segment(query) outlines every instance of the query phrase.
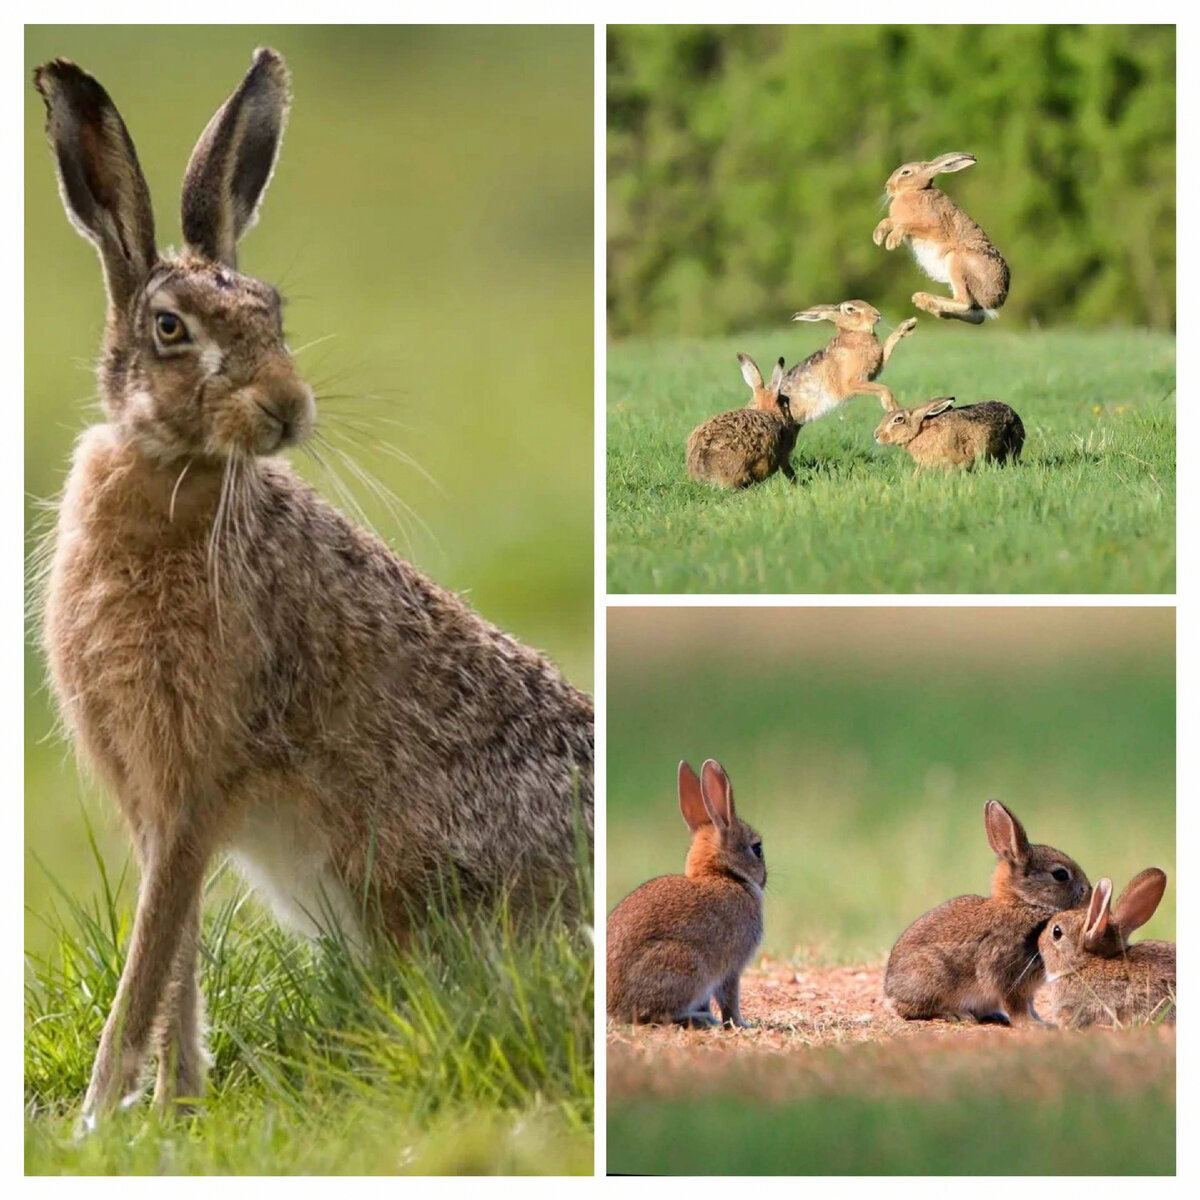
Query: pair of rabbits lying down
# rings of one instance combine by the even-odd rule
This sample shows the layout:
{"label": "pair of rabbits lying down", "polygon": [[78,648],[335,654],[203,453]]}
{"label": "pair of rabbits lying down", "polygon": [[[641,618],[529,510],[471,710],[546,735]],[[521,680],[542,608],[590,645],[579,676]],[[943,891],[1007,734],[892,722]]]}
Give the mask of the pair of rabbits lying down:
{"label": "pair of rabbits lying down", "polygon": [[[903,1019],[964,1018],[1007,1024],[1029,1018],[1069,1026],[1175,1020],[1175,946],[1158,940],[1129,944],[1130,935],[1151,918],[1167,886],[1164,872],[1150,867],[1133,879],[1110,911],[1112,883],[1103,877],[1093,889],[1079,865],[1052,847],[1030,843],[1018,818],[995,799],[984,805],[988,840],[998,858],[990,896],[960,896],[919,917],[898,939],[887,962],[883,988],[889,1007]],[[739,979],[761,941],[766,870],[761,837],[736,814],[731,783],[721,765],[709,759],[698,778],[686,761],[678,766],[679,807],[693,838],[683,874],[658,877],[639,887],[614,908],[607,926],[607,1010],[611,1019],[622,1022],[710,1026],[718,1023],[710,1008],[715,999],[722,1023],[744,1027],[739,1001]]]}

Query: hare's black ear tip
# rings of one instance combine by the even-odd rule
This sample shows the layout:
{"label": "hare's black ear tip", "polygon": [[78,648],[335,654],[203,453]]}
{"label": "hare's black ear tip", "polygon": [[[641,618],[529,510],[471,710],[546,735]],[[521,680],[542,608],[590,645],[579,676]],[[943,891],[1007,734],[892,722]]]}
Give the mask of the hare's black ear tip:
{"label": "hare's black ear tip", "polygon": [[284,57],[271,47],[259,47],[254,51],[251,70],[255,71],[260,70],[269,72],[274,79],[282,85],[286,85],[288,78],[288,71]]}
{"label": "hare's black ear tip", "polygon": [[65,58],[56,58],[33,68],[33,81],[36,88],[43,96],[47,95],[48,88],[56,82],[65,81],[73,76],[77,78],[84,77],[84,72],[74,63],[70,60]]}

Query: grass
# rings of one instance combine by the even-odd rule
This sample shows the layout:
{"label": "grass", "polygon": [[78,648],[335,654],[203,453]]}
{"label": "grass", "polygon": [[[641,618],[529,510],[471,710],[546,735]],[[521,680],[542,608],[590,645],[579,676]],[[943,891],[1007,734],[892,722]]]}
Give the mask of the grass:
{"label": "grass", "polygon": [[63,890],[50,923],[54,948],[43,957],[27,957],[25,1044],[26,1172],[30,1174],[290,1174],[591,1173],[593,1120],[592,949],[588,935],[550,914],[536,930],[517,933],[503,912],[481,923],[433,909],[407,955],[381,948],[359,963],[336,938],[313,947],[282,932],[219,876],[211,882],[200,983],[208,1006],[213,1067],[207,1096],[197,1114],[156,1116],[144,1100],[80,1141],[73,1130],[101,1029],[116,988],[131,920],[127,879],[110,883],[102,870],[98,898],[84,905]]}
{"label": "grass", "polygon": [[782,351],[794,362],[821,343],[819,334],[790,328],[723,338],[633,340],[610,345],[608,353],[608,587],[613,593],[1158,593],[1175,591],[1175,339],[1135,329],[1100,333],[939,328],[924,318],[911,338],[900,345],[884,377],[902,404],[953,393],[961,405],[995,397],[1020,412],[1028,435],[1020,468],[987,467],[970,474],[917,473],[907,453],[872,442],[881,409],[872,397],[860,397],[801,431],[794,459],[800,485],[792,489],[781,475],[737,495],[692,483],[683,468],[688,432],[708,416],[746,401],[734,355],[748,350],[764,368]]}

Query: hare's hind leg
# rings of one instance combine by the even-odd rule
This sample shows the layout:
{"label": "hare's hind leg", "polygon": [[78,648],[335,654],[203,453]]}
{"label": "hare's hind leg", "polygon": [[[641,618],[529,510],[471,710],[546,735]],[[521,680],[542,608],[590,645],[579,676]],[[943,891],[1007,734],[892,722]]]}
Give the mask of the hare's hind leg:
{"label": "hare's hind leg", "polygon": [[982,324],[986,319],[986,312],[973,298],[964,270],[956,254],[948,254],[945,259],[954,298],[943,297],[926,292],[915,293],[911,298],[915,306],[937,317],[944,319],[958,319],[971,324]]}
{"label": "hare's hind leg", "polygon": [[735,971],[724,979],[716,990],[715,995],[723,1023],[728,1026],[744,1028],[749,1026],[743,1019],[740,1012],[740,972]]}
{"label": "hare's hind leg", "polygon": [[154,1095],[155,1106],[164,1111],[177,1100],[199,1099],[202,1095],[208,1062],[203,1033],[203,1004],[197,972],[200,943],[201,897],[197,895],[180,938],[160,1019],[158,1043],[158,1072]]}

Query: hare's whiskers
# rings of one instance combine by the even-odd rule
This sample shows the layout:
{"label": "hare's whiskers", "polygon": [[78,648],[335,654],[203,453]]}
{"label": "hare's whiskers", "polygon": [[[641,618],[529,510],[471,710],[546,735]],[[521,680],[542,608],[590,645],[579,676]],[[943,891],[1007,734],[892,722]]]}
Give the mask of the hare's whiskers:
{"label": "hare's whiskers", "polygon": [[189,469],[193,462],[193,458],[189,458],[182,469],[173,487],[169,503],[168,522],[173,523],[176,499],[181,484]]}

